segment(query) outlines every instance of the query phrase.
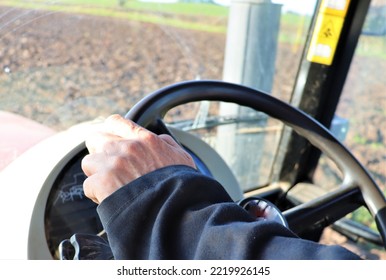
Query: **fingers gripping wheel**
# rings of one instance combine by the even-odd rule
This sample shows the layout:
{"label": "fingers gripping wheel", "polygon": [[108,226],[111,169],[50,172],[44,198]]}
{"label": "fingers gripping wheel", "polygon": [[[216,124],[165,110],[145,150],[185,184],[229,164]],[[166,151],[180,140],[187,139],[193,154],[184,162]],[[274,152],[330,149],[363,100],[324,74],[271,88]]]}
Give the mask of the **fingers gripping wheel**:
{"label": "fingers gripping wheel", "polygon": [[204,100],[230,102],[245,106],[264,113],[283,122],[292,128],[299,134],[307,139],[315,146],[332,159],[341,170],[344,175],[344,185],[337,191],[329,193],[322,198],[313,200],[305,204],[302,204],[284,212],[289,227],[296,232],[299,228],[312,225],[327,216],[333,222],[351,212],[353,207],[346,207],[347,202],[352,202],[355,206],[364,205],[369,209],[377,223],[380,234],[385,245],[386,235],[386,201],[382,192],[366,170],[356,159],[328,130],[315,120],[299,110],[284,102],[277,99],[270,95],[248,87],[220,81],[187,81],[163,88],[147,96],[138,103],[127,113],[125,117],[132,120],[156,133],[167,133],[171,134],[161,120],[169,110],[175,107],[186,103]]}

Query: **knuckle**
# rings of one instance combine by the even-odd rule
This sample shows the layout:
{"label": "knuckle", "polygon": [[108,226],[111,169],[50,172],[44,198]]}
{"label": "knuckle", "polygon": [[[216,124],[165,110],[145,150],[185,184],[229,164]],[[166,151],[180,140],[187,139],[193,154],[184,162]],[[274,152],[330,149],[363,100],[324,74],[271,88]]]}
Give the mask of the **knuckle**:
{"label": "knuckle", "polygon": [[101,144],[102,148],[103,151],[108,152],[111,150],[112,150],[113,146],[115,145],[114,142],[110,141],[106,141]]}
{"label": "knuckle", "polygon": [[106,141],[101,144],[102,147],[101,147],[104,152],[108,154],[115,154],[117,152],[117,148],[119,145],[117,141]]}
{"label": "knuckle", "polygon": [[142,135],[142,137],[143,141],[147,144],[152,144],[150,145],[157,143],[158,141],[159,140],[157,135],[156,134],[144,132]]}
{"label": "knuckle", "polygon": [[142,145],[140,141],[136,140],[128,140],[130,141],[125,141],[124,145],[121,146],[121,155],[131,156],[132,155],[140,150]]}
{"label": "knuckle", "polygon": [[124,169],[127,165],[128,159],[127,161],[127,157],[117,155],[119,156],[114,156],[110,157],[109,162],[107,169],[110,173],[111,172],[114,170],[120,170]]}
{"label": "knuckle", "polygon": [[93,181],[93,178],[91,177],[89,177],[85,179],[83,183],[83,191],[85,196],[91,199],[93,198],[93,185],[94,185],[92,181]]}
{"label": "knuckle", "polygon": [[81,168],[87,177],[88,176],[90,175],[89,169],[90,155],[86,155],[81,161]]}

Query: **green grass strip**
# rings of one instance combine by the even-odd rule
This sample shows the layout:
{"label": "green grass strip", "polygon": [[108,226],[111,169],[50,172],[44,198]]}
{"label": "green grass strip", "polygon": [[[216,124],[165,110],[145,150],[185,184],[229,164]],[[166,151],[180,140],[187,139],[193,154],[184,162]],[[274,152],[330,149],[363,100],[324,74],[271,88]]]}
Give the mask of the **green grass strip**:
{"label": "green grass strip", "polygon": [[[43,0],[33,1],[13,1],[12,0],[2,2],[1,5],[27,9],[52,11],[57,12],[83,14],[124,19],[129,20],[150,23],[159,24],[192,30],[220,33],[226,33],[226,26],[222,25],[212,25],[198,22],[194,22],[177,18],[172,18],[164,17],[161,13],[176,13],[172,11],[179,10],[179,14],[188,14],[187,7],[193,7],[193,5],[185,6],[187,5],[176,5],[172,10],[170,4],[161,4],[167,6],[160,11],[160,9],[156,9],[150,10],[150,3],[144,3],[133,1],[132,5],[137,5],[137,9],[130,10],[125,5],[125,9],[119,9],[117,5],[111,5],[111,2],[116,3],[111,0],[109,6],[106,2],[103,6],[103,3],[108,1],[102,0],[97,1],[85,0],[78,1],[72,0],[62,1],[63,4],[56,2],[46,4]],[[192,9],[188,15],[196,15],[196,11]],[[69,5],[76,2],[84,4],[82,5]],[[92,6],[85,5],[92,2]],[[161,5],[156,5],[153,7],[158,7]],[[221,15],[226,17],[226,14]],[[131,3],[132,1],[127,2]]]}

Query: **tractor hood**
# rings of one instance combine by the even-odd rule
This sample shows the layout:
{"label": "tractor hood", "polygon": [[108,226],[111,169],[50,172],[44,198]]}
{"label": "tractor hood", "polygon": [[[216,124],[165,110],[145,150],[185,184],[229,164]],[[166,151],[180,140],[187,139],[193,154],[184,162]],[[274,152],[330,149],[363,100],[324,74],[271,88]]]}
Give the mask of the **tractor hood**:
{"label": "tractor hood", "polygon": [[0,149],[0,171],[6,167],[11,162],[27,150],[44,139],[56,133],[54,130],[27,118],[10,112],[0,111],[0,132],[1,136]]}

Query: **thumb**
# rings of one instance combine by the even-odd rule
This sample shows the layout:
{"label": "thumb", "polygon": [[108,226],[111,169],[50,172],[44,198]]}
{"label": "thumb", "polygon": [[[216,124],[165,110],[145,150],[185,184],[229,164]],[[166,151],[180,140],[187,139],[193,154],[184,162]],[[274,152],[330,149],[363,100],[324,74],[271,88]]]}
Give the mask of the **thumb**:
{"label": "thumb", "polygon": [[179,144],[169,135],[165,134],[161,134],[160,136],[159,134],[159,138],[160,138],[165,142],[170,145],[177,148],[182,148],[180,144]]}
{"label": "thumb", "polygon": [[128,139],[136,139],[139,137],[144,134],[151,134],[153,133],[137,124],[131,120],[123,118],[123,117],[117,114],[115,114],[110,116],[105,120],[104,125],[105,131],[111,134],[112,134]]}

